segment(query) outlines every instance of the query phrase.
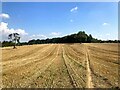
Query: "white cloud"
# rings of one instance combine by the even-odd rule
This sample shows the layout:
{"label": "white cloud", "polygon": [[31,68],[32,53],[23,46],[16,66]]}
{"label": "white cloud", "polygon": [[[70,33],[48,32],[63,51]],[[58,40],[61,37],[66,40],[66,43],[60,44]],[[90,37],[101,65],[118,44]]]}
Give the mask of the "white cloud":
{"label": "white cloud", "polygon": [[12,29],[14,28],[10,29],[8,26],[8,23],[2,22],[0,24],[0,31],[1,35],[0,35],[2,38],[2,40],[7,40],[9,34],[13,33],[17,33],[21,35],[19,36],[23,36],[29,34],[24,31],[26,30],[20,29]]}
{"label": "white cloud", "polygon": [[11,17],[7,14],[3,13],[1,15],[0,13],[0,18],[2,18],[7,19]]}
{"label": "white cloud", "polygon": [[69,11],[72,12],[79,10],[78,9],[78,7],[77,6],[73,8]]}
{"label": "white cloud", "polygon": [[109,25],[109,23],[104,23],[101,25],[105,26]]}
{"label": "white cloud", "polygon": [[18,29],[13,31],[21,35],[27,35],[29,34],[24,31],[26,30]]}
{"label": "white cloud", "polygon": [[108,34],[105,35],[110,36],[109,32]]}
{"label": "white cloud", "polygon": [[34,35],[30,36],[30,39],[44,39],[48,38],[44,35],[40,34],[36,35]]}
{"label": "white cloud", "polygon": [[62,33],[58,32],[53,32],[49,35],[58,36]]}

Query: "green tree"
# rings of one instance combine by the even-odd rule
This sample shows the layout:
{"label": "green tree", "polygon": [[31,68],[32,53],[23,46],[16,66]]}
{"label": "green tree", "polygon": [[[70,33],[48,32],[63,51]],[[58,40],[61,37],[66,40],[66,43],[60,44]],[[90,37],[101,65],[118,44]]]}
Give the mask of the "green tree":
{"label": "green tree", "polygon": [[87,39],[87,42],[90,43],[91,43],[93,38],[91,34],[90,33]]}
{"label": "green tree", "polygon": [[17,48],[16,47],[16,44],[21,42],[18,41],[20,41],[20,37],[18,33],[13,33],[8,35],[8,39],[10,39],[14,44],[13,49]]}
{"label": "green tree", "polygon": [[77,33],[76,38],[77,42],[81,43],[84,42],[82,43],[87,42],[87,37],[88,37],[86,33],[84,31],[80,31],[79,33],[78,31],[78,35]]}

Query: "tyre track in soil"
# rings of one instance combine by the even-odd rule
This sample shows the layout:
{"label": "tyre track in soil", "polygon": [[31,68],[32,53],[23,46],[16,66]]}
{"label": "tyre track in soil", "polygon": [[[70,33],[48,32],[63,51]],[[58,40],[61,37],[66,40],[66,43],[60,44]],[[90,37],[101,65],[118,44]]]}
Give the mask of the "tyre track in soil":
{"label": "tyre track in soil", "polygon": [[75,46],[69,46],[71,45],[67,46],[71,49],[72,49],[72,52],[73,50],[75,54],[80,55],[84,55],[84,51],[80,50],[78,50],[79,48],[78,47],[80,46],[75,45],[77,46],[73,45]]}
{"label": "tyre track in soil", "polygon": [[[2,62],[0,62],[0,63],[3,67],[4,70],[3,71],[5,71],[5,69],[7,69],[7,68],[9,69],[17,65],[17,64],[18,66],[21,65],[20,63],[24,63],[25,60],[28,60],[31,59],[35,57],[35,55],[37,52],[41,52],[39,50],[42,50],[43,48],[46,48],[45,46],[47,46],[48,47],[49,45],[40,45],[40,46],[37,46],[37,48],[35,47],[30,48],[30,50],[27,47],[28,51],[26,51],[26,48],[24,52],[24,49],[18,49],[19,50],[13,53],[10,53],[14,55],[14,53],[16,54],[17,53],[18,54],[17,57],[20,57],[20,58],[18,58],[16,59],[16,56],[13,56],[12,60],[10,60],[11,59],[11,57],[7,58],[8,60],[4,61],[5,56],[2,57]],[[22,53],[20,55],[17,52]],[[21,56],[26,55],[24,57],[21,57]],[[23,51],[21,52],[21,50]],[[36,46],[36,45],[33,45]],[[30,51],[28,52],[28,51]],[[31,57],[33,57],[31,58]],[[13,50],[14,51],[14,50]],[[3,54],[4,55],[4,54]],[[9,54],[8,54],[9,55]],[[6,56],[7,57],[7,56]],[[10,59],[9,59],[10,58]],[[1,72],[0,73],[1,73]]]}
{"label": "tyre track in soil", "polygon": [[[74,65],[75,62],[78,66],[76,67],[81,66],[81,67],[83,70],[86,70],[86,67],[84,65],[82,65],[82,62],[79,62],[78,60],[76,60],[74,58],[70,56],[68,52],[69,52],[69,48],[67,47],[66,53],[67,52],[66,55],[67,57],[70,60],[69,62],[71,62],[71,64],[73,64],[73,66],[71,65],[72,68],[74,68],[73,70],[76,73],[76,75],[80,80],[83,80],[81,81],[82,82],[81,85],[85,87],[85,85],[82,84],[86,84],[86,78],[85,77],[83,78],[82,76],[83,76],[84,74],[81,76],[81,75],[79,75],[81,73],[79,72],[79,74],[78,74],[78,72],[75,71],[76,68],[75,68],[76,65]],[[85,60],[82,61],[85,62]],[[72,63],[72,62],[74,62]]]}
{"label": "tyre track in soil", "polygon": [[[97,66],[95,65],[94,64],[94,62],[90,62],[93,63],[91,64],[92,68],[91,67],[92,74],[94,85],[95,89],[97,86],[97,88],[104,87],[102,88],[107,88],[113,85],[108,81],[104,80],[107,79],[103,74],[103,76],[99,74],[101,73],[99,72],[95,72],[100,70],[95,70],[96,69],[100,69],[99,68],[98,66],[97,68],[92,66]],[[96,68],[94,69],[93,71],[93,68]]]}
{"label": "tyre track in soil", "polygon": [[[47,58],[42,58],[42,63],[40,59],[37,61],[28,65],[26,65],[22,67],[20,68],[20,67],[15,70],[14,72],[17,74],[19,74],[19,75],[16,76],[21,76],[19,78],[21,79],[17,80],[14,80],[15,79],[18,77],[15,78],[13,78],[13,80],[12,80],[11,81],[11,85],[8,86],[11,87],[26,87],[26,85],[27,85],[31,78],[31,75],[33,77],[34,75],[34,77],[38,75],[39,74],[35,74],[40,70],[43,70],[44,72],[44,67],[43,69],[44,65],[47,65],[45,64],[49,63],[50,56],[52,59],[54,56],[54,54],[52,54],[49,53],[49,56],[45,57]],[[55,46],[53,49],[51,48],[52,49],[52,53],[54,52],[55,54],[55,52],[57,48]],[[12,78],[9,77],[8,78],[8,79],[12,79]],[[19,72],[19,68],[21,71]],[[33,71],[33,73],[31,72],[29,71]],[[21,68],[22,68],[24,69],[21,70]],[[21,74],[22,72],[22,75],[20,75]],[[24,78],[21,77],[23,77],[24,75]],[[26,82],[27,80],[28,82]]]}
{"label": "tyre track in soil", "polygon": [[84,44],[86,53],[86,58],[87,70],[87,86],[86,84],[87,88],[94,88],[92,80],[92,78],[91,74],[92,76],[90,66],[90,61],[88,49],[86,44]]}
{"label": "tyre track in soil", "polygon": [[[38,45],[40,46],[36,45],[30,46],[29,47],[23,46],[16,48],[18,49],[13,49],[11,48],[8,52],[10,53],[5,53],[7,54],[3,53],[6,51],[4,50],[2,51],[2,55],[3,57],[2,62],[4,62],[8,61],[8,63],[11,59],[11,61],[15,60],[19,58],[21,59],[26,57],[27,55],[27,57],[30,56],[39,49],[44,48],[46,46],[50,46],[46,44],[47,45]],[[9,52],[9,51],[10,51],[11,52]]]}
{"label": "tyre track in soil", "polygon": [[[93,46],[89,44],[88,47],[90,50],[98,52],[103,53],[110,54],[107,56],[111,55],[114,56],[118,55],[118,51],[114,51],[107,49],[103,48],[105,49],[95,46],[96,45]],[[115,48],[115,50],[116,50],[116,49]],[[108,52],[109,52],[110,53],[108,53]]]}
{"label": "tyre track in soil", "polygon": [[[71,56],[71,53],[78,53],[74,51],[76,50],[70,50],[73,48],[70,47],[69,49],[69,46],[65,48],[67,49],[66,52],[68,53],[66,53],[68,57],[69,58],[75,62],[76,63],[80,65],[84,68],[86,68],[85,65],[85,60],[82,60],[85,58],[85,54],[82,54],[82,56],[79,54],[74,54],[74,56]],[[78,58],[75,58],[76,57]]]}
{"label": "tyre track in soil", "polygon": [[72,88],[73,87],[69,81],[69,77],[65,66],[64,61],[62,57],[63,50],[62,49],[63,44],[59,46],[61,47],[60,48],[58,52],[57,56],[53,62],[47,70],[45,70],[45,72],[37,78],[36,83],[36,84],[38,87],[47,88]]}
{"label": "tyre track in soil", "polygon": [[[69,48],[69,50],[74,53],[70,54],[72,53],[68,53],[72,56],[75,56],[80,59],[82,59],[80,55],[80,54],[83,55],[84,55],[84,54],[80,52],[76,52],[75,49],[74,50],[71,46],[67,46],[66,48],[70,47]],[[66,46],[66,45],[65,44],[65,46]]]}
{"label": "tyre track in soil", "polygon": [[[92,70],[91,68],[92,72],[93,76],[94,74],[93,78],[94,76],[93,80],[94,78],[93,82],[94,81],[96,87],[98,87],[102,86],[103,87],[104,85],[104,88],[109,87],[115,87],[116,86],[117,88],[116,82],[118,82],[118,79],[117,77],[119,77],[118,74],[118,70],[116,73],[112,71],[110,71],[110,68],[106,68],[99,63],[99,66],[98,63],[95,62],[95,61],[90,62],[92,63]],[[117,80],[117,81],[113,81],[116,80]]]}
{"label": "tyre track in soil", "polygon": [[[66,48],[68,49],[67,52],[68,52],[68,56],[70,59],[74,60],[74,62],[76,62],[78,64],[81,65],[84,69],[86,69],[86,59],[85,58],[87,57],[85,56],[86,52],[84,51],[84,49],[81,48],[84,48],[84,45],[82,44],[77,45],[77,47],[76,47],[76,45],[72,46],[69,47],[69,46],[66,46]],[[78,47],[81,47],[79,52],[78,52],[79,48]],[[75,46],[75,48],[74,47]],[[77,48],[75,49],[75,48]]]}
{"label": "tyre track in soil", "polygon": [[[8,87],[15,87],[13,88],[18,87],[31,87],[36,81],[37,77],[38,77],[50,68],[54,61],[57,62],[55,61],[58,56],[54,56],[53,54],[49,56],[44,59],[43,57],[42,62],[41,61],[40,56],[37,56],[36,59],[38,60],[36,60],[31,63],[27,65],[25,65],[15,68],[16,71],[12,72],[13,71],[9,71],[8,76],[9,74],[9,77],[5,77],[5,79],[4,81],[8,80],[8,83],[11,83],[10,84],[6,84],[6,86],[8,85]],[[75,71],[74,66],[71,66],[73,65],[69,63],[71,63],[70,60],[71,58],[71,60],[75,58],[71,56],[69,56],[66,52],[66,50],[64,50],[63,46],[62,48],[64,51],[62,53],[62,57],[67,70],[68,75],[70,80],[69,80],[73,88],[74,87],[78,87],[79,85],[79,84],[76,79],[77,77],[78,79],[78,75],[76,74],[79,74]],[[89,52],[86,44],[84,44],[85,50],[86,54],[85,52],[87,71],[87,80],[88,78],[87,83],[87,88],[94,88],[93,85],[92,79],[91,72],[93,73],[92,69],[89,68],[91,68],[90,65],[90,59],[89,54],[90,54]],[[54,49],[52,53],[56,54],[56,50],[57,50],[58,53],[59,51],[60,50]],[[19,74],[20,75],[22,75],[20,74],[21,72],[23,76],[25,77],[23,78],[19,78]],[[15,79],[16,80],[12,80],[13,79],[15,78],[17,78],[21,79],[19,80]],[[52,87],[54,84],[54,80],[53,79],[53,84],[51,84]],[[9,82],[9,80],[7,79],[6,78],[9,78],[11,81]],[[47,53],[47,51],[49,52],[50,50],[46,50]],[[32,74],[31,71],[34,71]],[[14,76],[14,78],[10,78],[12,77]],[[51,61],[52,59],[53,61],[53,62]],[[30,83],[27,82],[31,81],[30,82]],[[75,61],[74,59],[73,61]],[[46,64],[47,62],[47,66]],[[50,59],[47,59],[48,58]]]}
{"label": "tyre track in soil", "polygon": [[[92,52],[91,59],[92,57],[91,66],[93,80],[95,87],[99,87],[97,88],[101,87],[106,88],[110,87],[109,88],[113,87],[117,87],[118,85],[118,78],[116,77],[119,77],[118,72],[118,67],[117,69],[118,65],[117,64],[110,62],[108,62],[106,61],[108,57],[104,57],[106,56],[106,53],[109,54],[109,52],[102,53],[102,52],[98,54],[99,53],[95,53],[99,51],[94,49],[94,51],[91,50],[91,47],[90,50],[89,48],[90,52]],[[110,57],[112,62],[113,59],[111,57],[111,53],[109,57],[109,59]],[[105,48],[106,50],[110,48]],[[98,50],[101,50],[102,46],[101,48]],[[99,47],[95,48],[98,49],[98,48]],[[111,50],[113,49],[112,47]]]}
{"label": "tyre track in soil", "polygon": [[[25,59],[25,60],[27,63],[25,63],[23,65],[19,65],[19,67],[24,66],[26,65],[27,66],[29,63],[30,65],[35,62],[37,62],[39,60],[39,54],[31,58]],[[47,56],[49,56],[53,51],[52,49],[51,52],[49,52],[48,54],[47,53],[45,53],[45,50],[47,52],[47,49],[49,50],[49,49],[51,49],[50,47],[44,48],[43,51],[40,51],[40,52],[43,52],[40,54],[45,53],[45,55],[43,54],[42,57],[40,57],[42,61],[44,58],[47,58]],[[34,61],[33,59],[35,59]],[[15,67],[18,68],[18,67]],[[15,69],[15,68],[12,68]],[[36,57],[36,56],[38,56]],[[30,60],[32,60],[30,61]],[[24,60],[24,59],[23,59]],[[28,61],[29,60],[29,61]],[[21,61],[20,61],[21,62]],[[5,70],[4,71],[5,71]]]}
{"label": "tyre track in soil", "polygon": [[[117,64],[118,65],[119,63],[118,63],[118,58],[119,57],[117,53],[116,55],[110,54],[109,50],[108,52],[104,52],[104,53],[100,52],[98,50],[97,51],[94,49],[89,48],[90,49],[90,51],[93,51],[91,53],[92,56],[96,58],[100,59],[102,60],[111,63],[111,64],[113,63],[113,64]],[[97,52],[96,54],[95,52]],[[95,53],[95,54],[94,53]],[[104,58],[103,58],[104,57]],[[106,58],[105,58],[106,57]]]}
{"label": "tyre track in soil", "polygon": [[[68,66],[71,70],[74,73],[71,73],[72,76],[74,80],[74,84],[77,84],[75,85],[75,88],[85,88],[86,87],[86,81],[85,81],[85,78],[82,77],[81,75],[78,74],[78,72],[76,71],[75,64],[74,63],[77,63],[78,65],[82,65],[80,64],[81,63],[73,59],[73,58],[71,58],[71,56],[68,55],[68,51],[69,49],[67,48],[68,50],[65,50],[65,55],[66,57],[65,58],[66,59],[66,62],[69,62],[67,63],[68,64]],[[83,68],[85,69],[84,67]],[[77,66],[77,67],[79,67]],[[79,69],[79,68],[78,69]]]}
{"label": "tyre track in soil", "polygon": [[75,74],[77,76],[75,72],[74,71],[74,70],[70,65],[69,63],[71,62],[68,63],[69,60],[68,59],[65,53],[65,51],[63,47],[62,46],[63,52],[63,57],[64,63],[66,67],[67,71],[70,81],[71,84],[73,88],[78,88],[79,87],[79,83],[76,81],[74,76],[72,75]]}
{"label": "tyre track in soil", "polygon": [[[25,79],[25,82],[27,82],[27,85],[24,84],[24,81],[20,82],[25,85],[22,87],[29,87],[29,88],[33,87],[34,84],[36,88],[37,86],[36,82],[38,78],[41,74],[43,74],[49,67],[50,69],[50,67],[56,58],[59,52],[60,46],[61,45],[57,46],[58,47],[54,50],[53,54],[54,55],[50,57],[52,58],[46,58],[47,60],[48,61],[44,62],[46,64],[41,67],[43,68],[40,68],[36,71],[37,72],[30,77],[26,79],[29,79],[26,81]],[[56,52],[56,50],[57,50],[57,51]],[[45,59],[44,58],[44,60],[45,60]]]}
{"label": "tyre track in soil", "polygon": [[[51,49],[49,48],[53,46],[51,45],[47,47],[44,47],[37,50],[39,51],[33,52],[33,55],[29,57],[26,56],[26,58],[14,60],[12,61],[7,62],[9,61],[3,63],[2,65],[3,67],[3,71],[6,71],[11,69],[14,68],[14,69],[20,66],[25,66],[23,65],[28,64],[38,60],[37,57],[38,59],[39,55],[38,53],[44,53],[47,49]],[[38,55],[35,55],[36,54]],[[43,58],[44,58],[44,57],[43,56]],[[29,60],[29,61],[28,62],[28,60]]]}
{"label": "tyre track in soil", "polygon": [[[102,67],[104,67],[104,69],[108,70],[109,72],[111,72],[112,74],[115,74],[118,73],[118,66],[116,66],[116,68],[113,68],[111,66],[106,65],[107,64],[102,62],[102,63],[99,60],[96,59],[96,60],[93,60],[95,64]],[[109,64],[109,63],[108,63]],[[111,64],[111,63],[110,64]],[[114,66],[115,67],[115,66]]]}
{"label": "tyre track in soil", "polygon": [[[60,52],[60,45],[59,46],[57,45],[57,50],[54,52],[54,57],[52,59],[50,59],[49,63],[43,67],[45,67],[44,69],[42,69],[42,71],[39,71],[39,74],[36,76],[37,77],[32,80],[32,82],[29,83],[29,85],[27,87],[37,87],[38,88],[39,87],[39,88],[51,88],[52,83],[49,84],[49,82],[53,82],[53,79],[51,79],[52,76],[50,75],[49,77],[47,73],[48,73],[48,72],[54,64],[54,62],[56,62],[56,59],[58,56]],[[44,77],[44,79],[40,77]],[[49,80],[49,82],[47,80]],[[53,68],[56,69],[56,68]],[[46,79],[48,79],[46,80]],[[51,73],[52,73],[52,72]],[[57,72],[56,72],[57,73]],[[47,83],[47,84],[46,83]]]}
{"label": "tyre track in soil", "polygon": [[[37,53],[45,52],[45,50],[51,48],[49,47],[53,45],[48,46],[47,44],[47,47],[46,47],[41,48],[40,46],[40,48],[35,51],[37,52],[33,51],[32,53],[34,53],[30,55],[32,56],[28,55],[25,56],[27,57],[25,57],[21,59],[21,57],[19,60],[19,58],[16,60],[10,61],[6,61],[2,63],[4,67],[4,63],[5,64],[9,63],[8,64],[16,62],[19,62],[27,60],[31,59],[29,60],[34,59],[38,57],[35,57],[41,55]],[[25,51],[25,53],[26,53],[26,52]],[[37,54],[37,55],[36,56],[36,54]],[[13,57],[13,59],[14,59],[14,58]]]}
{"label": "tyre track in soil", "polygon": [[[67,53],[66,54],[69,59],[70,60],[72,60],[70,61],[74,63],[72,67],[75,68],[73,69],[77,71],[75,72],[80,76],[78,78],[82,81],[79,81],[83,83],[81,83],[82,87],[82,88],[86,87],[86,81],[87,83],[86,76],[86,61],[85,57],[86,59],[85,53],[86,55],[86,51],[84,51],[84,45],[82,44],[77,44],[79,45],[69,46],[71,47],[67,46],[69,47],[66,46],[67,50],[66,51]],[[74,56],[71,56],[70,53],[73,54],[71,53],[76,53],[75,52],[80,54],[75,54]],[[81,47],[80,50],[80,53],[76,50],[78,48],[79,51],[79,48],[77,47]],[[76,57],[81,57],[79,58],[74,58]],[[73,49],[74,47],[74,50],[69,50],[72,49]],[[75,69],[78,68],[77,70]]]}
{"label": "tyre track in soil", "polygon": [[[20,59],[20,60],[26,58],[27,59],[29,57],[34,56],[37,52],[41,52],[39,51],[41,50],[50,46],[51,45],[42,45],[38,46],[34,45],[34,47],[31,47],[27,48],[27,50],[25,49],[20,48],[15,50],[13,49],[14,52],[12,53],[7,54],[10,56],[10,55],[13,57],[9,57],[5,58],[7,57],[3,54],[2,64],[10,62],[15,62],[16,60],[17,58],[17,60]],[[24,48],[24,47],[23,46],[23,48]],[[29,49],[30,48],[30,51]],[[19,53],[18,54],[18,52],[19,52]],[[12,60],[11,61],[11,59],[12,59]]]}

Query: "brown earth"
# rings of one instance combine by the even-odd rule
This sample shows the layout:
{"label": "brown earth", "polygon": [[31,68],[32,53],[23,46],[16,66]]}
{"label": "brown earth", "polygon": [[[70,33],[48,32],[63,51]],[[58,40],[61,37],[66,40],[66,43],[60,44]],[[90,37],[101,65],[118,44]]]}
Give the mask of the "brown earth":
{"label": "brown earth", "polygon": [[94,43],[96,44],[90,43],[92,44],[44,44],[36,45],[22,46],[18,46],[17,49],[12,49],[12,47],[2,49],[2,60],[0,63],[2,66],[2,72],[1,70],[2,78],[3,88],[55,88],[111,88],[118,87],[118,69],[119,65],[118,58],[119,57],[118,52],[118,44],[102,44]]}

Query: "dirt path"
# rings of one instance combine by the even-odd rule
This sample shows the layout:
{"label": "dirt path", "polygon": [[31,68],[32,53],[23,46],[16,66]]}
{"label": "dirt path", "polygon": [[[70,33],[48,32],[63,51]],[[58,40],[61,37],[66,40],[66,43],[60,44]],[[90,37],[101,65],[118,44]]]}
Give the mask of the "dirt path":
{"label": "dirt path", "polygon": [[90,67],[89,54],[88,49],[86,44],[85,46],[86,54],[86,58],[87,70],[87,88],[93,88],[93,84],[92,80]]}

